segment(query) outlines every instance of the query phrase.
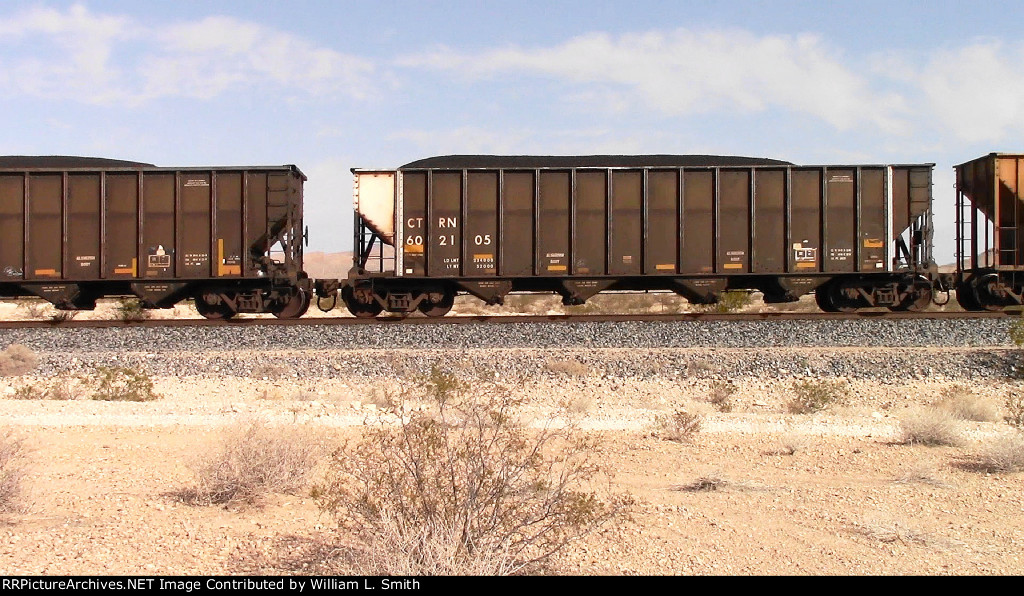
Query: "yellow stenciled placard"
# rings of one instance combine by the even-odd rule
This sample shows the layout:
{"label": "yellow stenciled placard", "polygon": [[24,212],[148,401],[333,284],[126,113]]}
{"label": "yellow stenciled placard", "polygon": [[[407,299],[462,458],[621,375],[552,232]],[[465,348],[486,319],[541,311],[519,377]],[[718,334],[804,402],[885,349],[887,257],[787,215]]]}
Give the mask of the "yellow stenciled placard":
{"label": "yellow stenciled placard", "polygon": [[879,239],[865,239],[863,244],[865,248],[884,248],[884,242]]}
{"label": "yellow stenciled placard", "polygon": [[742,269],[743,265],[739,263],[727,263],[722,266],[726,269]]}
{"label": "yellow stenciled placard", "polygon": [[657,264],[656,266],[656,270],[674,270],[676,269],[676,265],[674,264]]}
{"label": "yellow stenciled placard", "polygon": [[567,271],[567,266],[565,265],[548,265],[547,269],[550,271]]}
{"label": "yellow stenciled placard", "polygon": [[415,254],[424,254],[424,245],[406,245],[404,249],[406,253]]}
{"label": "yellow stenciled placard", "polygon": [[122,267],[114,269],[114,275],[129,275],[133,277],[137,276],[137,268],[138,258],[132,258],[132,263],[130,267]]}
{"label": "yellow stenciled placard", "polygon": [[222,238],[218,240],[218,265],[217,263],[218,276],[233,275],[241,275],[241,265],[230,265],[224,264],[224,241]]}

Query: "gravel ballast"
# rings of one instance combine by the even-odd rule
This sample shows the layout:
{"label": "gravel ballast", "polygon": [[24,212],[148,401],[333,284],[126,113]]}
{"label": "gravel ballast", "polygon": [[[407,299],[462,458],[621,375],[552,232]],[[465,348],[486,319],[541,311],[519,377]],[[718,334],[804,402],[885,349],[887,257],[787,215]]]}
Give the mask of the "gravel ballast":
{"label": "gravel ballast", "polygon": [[87,350],[92,351],[204,352],[249,349],[461,349],[484,348],[679,348],[856,347],[1010,347],[1009,330],[1015,319],[937,319],[883,320],[866,318],[862,320],[805,321],[729,321],[524,323],[437,325],[300,326],[227,326],[209,327],[73,329],[26,329],[5,331],[0,344],[20,343],[39,351]]}
{"label": "gravel ballast", "polygon": [[1007,335],[1013,319],[941,320],[869,320],[837,321],[550,323],[290,327],[270,326],[15,330],[4,333],[1,346],[21,343],[40,355],[39,374],[78,373],[97,365],[143,366],[154,375],[264,377],[269,367],[281,376],[331,378],[354,375],[372,378],[425,373],[434,365],[477,368],[509,377],[551,375],[559,360],[577,363],[589,374],[620,378],[691,377],[719,378],[811,376],[835,376],[873,379],[947,377],[952,378],[1003,377],[1014,373],[1020,358]]}

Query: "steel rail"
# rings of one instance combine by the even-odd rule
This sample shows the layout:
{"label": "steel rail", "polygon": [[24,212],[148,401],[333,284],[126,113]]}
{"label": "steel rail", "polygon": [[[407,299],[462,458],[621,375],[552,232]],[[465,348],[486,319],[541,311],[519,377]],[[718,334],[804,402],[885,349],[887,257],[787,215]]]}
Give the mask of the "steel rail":
{"label": "steel rail", "polygon": [[295,319],[278,319],[271,316],[220,320],[201,319],[83,320],[66,320],[62,321],[34,320],[0,321],[0,329],[47,328],[62,329],[136,327],[277,326],[388,325],[433,325],[543,323],[627,322],[632,321],[659,322],[710,321],[791,321],[795,320],[818,321],[882,319],[961,319],[1022,317],[1020,311],[985,311],[981,312],[949,311],[898,312],[884,311],[862,311],[857,313],[790,312],[733,313],[624,314],[496,315],[457,315],[435,318],[413,315],[404,317],[384,316],[376,318],[336,317],[315,317]]}

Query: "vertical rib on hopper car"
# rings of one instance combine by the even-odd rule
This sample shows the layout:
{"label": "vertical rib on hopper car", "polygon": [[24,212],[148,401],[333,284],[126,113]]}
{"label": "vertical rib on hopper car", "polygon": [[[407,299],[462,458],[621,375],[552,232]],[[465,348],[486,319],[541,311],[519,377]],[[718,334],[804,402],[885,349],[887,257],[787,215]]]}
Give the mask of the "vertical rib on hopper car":
{"label": "vertical rib on hopper car", "polygon": [[654,155],[553,157],[448,156],[417,161],[396,170],[355,170],[356,228],[355,265],[341,291],[350,311],[360,316],[417,310],[433,316],[446,314],[457,292],[468,292],[490,304],[501,303],[507,293],[519,291],[558,292],[566,304],[580,304],[604,290],[670,290],[698,303],[712,303],[728,289],[757,289],[771,302],[792,301],[813,290],[823,310],[855,310],[871,307],[918,309],[930,303],[935,267],[931,259],[931,164],[799,166],[775,160],[739,157]]}
{"label": "vertical rib on hopper car", "polygon": [[308,308],[311,285],[302,269],[302,187],[305,177],[295,166],[198,168],[160,168],[144,164],[77,158],[0,158],[0,296],[36,295],[64,309],[92,309],[100,296],[136,295],[150,308],[168,308],[185,298],[194,298],[200,312],[210,318],[228,317],[237,312],[271,312],[283,317],[298,317]]}

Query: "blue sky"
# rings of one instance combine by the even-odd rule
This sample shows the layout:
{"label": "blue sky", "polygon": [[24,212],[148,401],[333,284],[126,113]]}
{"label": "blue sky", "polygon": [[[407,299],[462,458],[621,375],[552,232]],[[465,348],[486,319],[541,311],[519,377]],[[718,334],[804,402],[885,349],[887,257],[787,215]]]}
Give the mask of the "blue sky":
{"label": "blue sky", "polygon": [[153,1],[7,2],[0,3],[0,154],[78,154],[130,159],[170,166],[297,164],[310,178],[306,191],[311,250],[343,251],[351,246],[351,167],[392,167],[429,155],[453,153],[579,154],[596,153],[712,153],[774,157],[800,163],[937,163],[934,189],[940,262],[952,261],[952,166],[993,151],[1024,152],[1024,44],[1019,27],[1024,11],[1021,2],[695,2],[534,2]]}

